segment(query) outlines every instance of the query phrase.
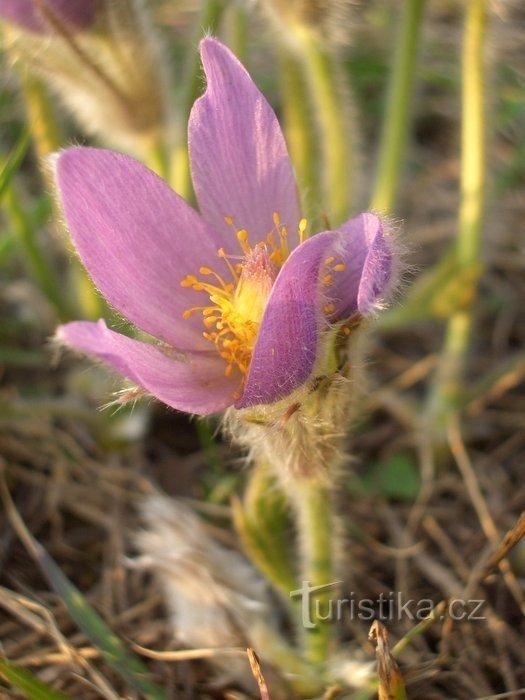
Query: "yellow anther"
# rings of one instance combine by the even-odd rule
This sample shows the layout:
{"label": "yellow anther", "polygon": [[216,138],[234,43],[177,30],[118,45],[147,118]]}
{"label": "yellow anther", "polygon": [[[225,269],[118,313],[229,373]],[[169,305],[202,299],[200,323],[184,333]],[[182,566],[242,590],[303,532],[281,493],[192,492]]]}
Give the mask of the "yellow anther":
{"label": "yellow anther", "polygon": [[199,270],[200,274],[205,275],[209,275],[213,274],[212,270],[209,268],[205,267],[201,267]]}
{"label": "yellow anther", "polygon": [[342,271],[343,271],[346,269],[346,265],[344,264],[338,264],[333,267],[333,270],[337,272]]}
{"label": "yellow anther", "polygon": [[280,222],[280,217],[278,212],[273,212],[273,222],[276,227],[279,226]]}
{"label": "yellow anther", "polygon": [[189,309],[185,311],[184,311],[182,315],[182,318],[186,320],[191,316],[192,310],[193,309]]}
{"label": "yellow anther", "polygon": [[224,220],[227,225],[231,225],[233,224],[233,220],[232,218],[228,216],[224,216]]}
{"label": "yellow anther", "polygon": [[345,336],[349,336],[351,332],[349,327],[348,326],[344,326],[343,325],[342,330]]}
{"label": "yellow anther", "polygon": [[248,242],[248,233],[246,229],[242,229],[237,232],[237,237],[242,249],[245,254],[247,254],[252,250]]}
{"label": "yellow anther", "polygon": [[323,282],[325,285],[329,285],[333,284],[333,278],[331,274],[328,274],[323,277]]}
{"label": "yellow anther", "polygon": [[308,219],[304,218],[300,220],[299,225],[298,231],[299,233],[299,239],[301,245],[304,241],[306,228],[307,228],[307,220]]}
{"label": "yellow anther", "polygon": [[325,313],[330,314],[334,312],[335,311],[335,307],[333,303],[329,303],[324,307],[324,311]]}
{"label": "yellow anther", "polygon": [[204,319],[204,324],[206,328],[211,328],[216,324],[218,320],[216,316],[209,316]]}
{"label": "yellow anther", "polygon": [[325,265],[331,265],[335,260],[335,258],[333,257],[329,257],[324,261]]}
{"label": "yellow anther", "polygon": [[190,287],[197,283],[198,281],[196,277],[192,275],[187,275],[187,277],[183,279],[179,284],[183,287]]}

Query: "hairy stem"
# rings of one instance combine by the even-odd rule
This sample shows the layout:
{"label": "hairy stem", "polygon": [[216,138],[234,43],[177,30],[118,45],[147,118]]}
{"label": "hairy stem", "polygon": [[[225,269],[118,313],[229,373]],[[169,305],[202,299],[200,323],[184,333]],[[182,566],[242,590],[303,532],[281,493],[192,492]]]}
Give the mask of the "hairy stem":
{"label": "hairy stem", "polygon": [[382,212],[391,212],[394,208],[405,156],[409,125],[410,106],[415,74],[417,52],[420,34],[421,22],[425,0],[407,0],[403,3],[404,7],[395,43],[395,49],[388,90],[381,137],[376,178],[370,205],[372,209]]}
{"label": "hairy stem", "polygon": [[[301,585],[306,591],[306,581],[309,589],[319,587],[323,588],[311,593],[307,602],[303,591],[302,607],[300,623],[304,656],[311,664],[322,665],[328,658],[332,633],[332,623],[330,619],[330,599],[333,595],[333,587],[324,587],[334,583],[334,521],[330,488],[328,484],[315,478],[299,477],[290,484],[290,495],[294,508],[299,541],[299,557],[301,576]],[[309,601],[309,611],[305,606]]]}

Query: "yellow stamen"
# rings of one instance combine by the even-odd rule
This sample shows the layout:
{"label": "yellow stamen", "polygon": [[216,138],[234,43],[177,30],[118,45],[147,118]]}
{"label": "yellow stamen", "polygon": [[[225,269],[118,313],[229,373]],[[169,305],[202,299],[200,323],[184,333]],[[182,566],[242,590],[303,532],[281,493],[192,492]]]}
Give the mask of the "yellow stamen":
{"label": "yellow stamen", "polygon": [[247,254],[251,251],[251,247],[248,242],[248,232],[244,229],[240,229],[242,230],[237,231],[237,238],[239,242],[244,253]]}
{"label": "yellow stamen", "polygon": [[[203,337],[214,345],[219,355],[226,362],[225,375],[230,377],[237,368],[244,376],[248,371],[262,316],[277,272],[289,256],[289,233],[278,212],[274,212],[272,217],[274,229],[267,234],[265,239],[254,246],[250,245],[248,230],[236,227],[233,217],[225,216],[223,221],[231,227],[244,253],[242,262],[238,263],[231,261],[235,256],[228,255],[222,247],[217,252],[218,257],[225,262],[232,281],[228,281],[210,267],[204,266],[199,269],[201,277],[214,277],[214,281],[205,281],[189,273],[181,282],[181,286],[206,293],[211,301],[209,306],[192,307],[183,313],[183,318],[188,319],[193,312],[201,311],[204,328]],[[301,219],[298,229],[299,241],[303,242],[307,225],[306,219]],[[334,283],[330,273],[323,278],[326,285]],[[325,306],[325,313],[331,313],[334,309],[333,303]],[[332,258],[327,260],[327,264],[335,262]]]}
{"label": "yellow stamen", "polygon": [[343,271],[346,269],[346,265],[344,264],[338,264],[333,267],[333,270],[337,272],[342,271]]}

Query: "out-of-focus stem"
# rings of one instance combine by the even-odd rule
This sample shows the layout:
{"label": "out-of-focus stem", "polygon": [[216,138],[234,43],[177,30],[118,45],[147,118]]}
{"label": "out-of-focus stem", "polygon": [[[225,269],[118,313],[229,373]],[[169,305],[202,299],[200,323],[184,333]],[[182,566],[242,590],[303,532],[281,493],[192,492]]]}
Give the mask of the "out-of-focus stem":
{"label": "out-of-focus stem", "polygon": [[406,152],[410,109],[415,73],[417,52],[420,34],[421,22],[425,0],[405,0],[394,51],[393,64],[390,78],[380,143],[377,171],[370,207],[374,210],[387,213],[393,210],[403,168],[403,162]]}
{"label": "out-of-focus stem", "polygon": [[24,72],[19,76],[25,101],[28,120],[38,157],[42,159],[62,146],[64,141],[58,118],[49,99],[47,91],[41,80]]}
{"label": "out-of-focus stem", "polygon": [[228,46],[244,66],[248,57],[248,43],[249,39],[248,30],[248,21],[246,8],[240,4],[233,3],[229,7],[225,19],[225,28]]}
{"label": "out-of-focus stem", "polygon": [[485,76],[484,49],[486,22],[486,0],[470,0],[466,5],[462,60],[462,118],[461,137],[462,149],[461,172],[461,194],[456,251],[458,266],[471,286],[469,303],[453,315],[448,324],[440,365],[436,374],[430,402],[430,414],[441,424],[456,406],[461,392],[462,376],[472,328],[472,304],[475,295],[476,277],[471,272],[481,266],[481,238],[484,210],[485,178],[485,135],[484,90]]}
{"label": "out-of-focus stem", "polygon": [[317,156],[317,134],[308,107],[310,100],[303,72],[297,59],[287,48],[283,48],[280,59],[280,68],[281,90],[283,102],[283,124],[290,155],[296,171],[299,189],[302,196],[303,211],[306,218],[311,222],[315,219],[319,212],[319,204],[323,198],[320,191],[319,172]]}
{"label": "out-of-focus stem", "polygon": [[309,588],[323,587],[309,595],[310,609],[305,620],[305,606],[308,602],[303,595],[300,625],[303,633],[302,643],[305,659],[314,665],[322,665],[327,659],[330,648],[333,623],[330,619],[330,600],[334,594],[333,587],[328,585],[334,583],[334,519],[331,494],[329,485],[323,481],[306,476],[294,479],[290,485],[289,496],[294,506],[299,542],[299,557],[302,588],[307,581]]}
{"label": "out-of-focus stem", "polygon": [[351,191],[350,180],[354,167],[353,158],[352,121],[345,95],[341,85],[341,77],[333,53],[311,28],[304,26],[297,26],[296,31],[311,90],[311,100],[320,128],[320,139],[324,160],[323,167],[325,198],[330,224],[336,226],[341,223],[348,217],[351,207]]}
{"label": "out-of-focus stem", "polygon": [[[63,146],[65,141],[60,126],[60,122],[45,86],[38,78],[29,75],[24,70],[20,77],[28,118],[28,122],[35,147],[42,166],[42,176],[50,192],[54,192],[54,184],[50,176],[50,172],[45,165],[45,158],[50,154],[57,151]],[[108,314],[108,310],[102,299],[94,289],[92,284],[79,262],[75,258],[72,268],[72,283],[75,290],[75,300],[79,308],[79,313],[86,318],[99,318]],[[32,249],[37,249],[35,244]],[[56,307],[60,310],[60,304]]]}
{"label": "out-of-focus stem", "polygon": [[[185,88],[181,98],[180,119],[180,126],[172,162],[171,184],[176,191],[187,200],[192,200],[193,192],[190,173],[186,131],[188,118],[193,104],[201,92],[202,86],[202,76],[200,58],[196,51],[189,53],[190,59],[185,72],[185,78],[182,82]],[[215,34],[228,0],[205,0],[199,20],[198,31],[199,39],[205,31]]]}
{"label": "out-of-focus stem", "polygon": [[54,307],[61,321],[71,320],[74,316],[68,303],[57,282],[57,277],[55,272],[36,243],[34,237],[31,222],[28,218],[19,195],[12,182],[5,194],[5,210],[11,227],[17,238],[20,248],[24,252],[24,257],[32,272],[41,290]]}

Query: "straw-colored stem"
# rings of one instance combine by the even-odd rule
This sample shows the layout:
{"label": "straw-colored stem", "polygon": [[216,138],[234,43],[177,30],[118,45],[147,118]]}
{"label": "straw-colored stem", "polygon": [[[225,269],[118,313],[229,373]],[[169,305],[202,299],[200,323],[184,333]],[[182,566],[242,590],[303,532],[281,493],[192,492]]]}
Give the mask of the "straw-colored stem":
{"label": "straw-colored stem", "polygon": [[440,365],[436,374],[430,402],[430,412],[433,422],[438,419],[438,429],[457,405],[462,389],[462,377],[472,329],[472,304],[475,295],[476,277],[472,271],[481,267],[481,236],[484,212],[485,178],[485,132],[484,95],[485,75],[484,50],[486,19],[486,0],[469,0],[466,6],[462,59],[462,118],[461,137],[462,149],[461,172],[461,194],[456,251],[458,266],[471,286],[468,304],[453,315],[448,324]]}
{"label": "straw-colored stem", "polygon": [[390,77],[382,129],[376,178],[371,199],[371,208],[377,211],[389,213],[394,209],[405,158],[410,118],[410,110],[416,65],[417,52],[425,0],[405,0],[394,51],[393,65]]}

